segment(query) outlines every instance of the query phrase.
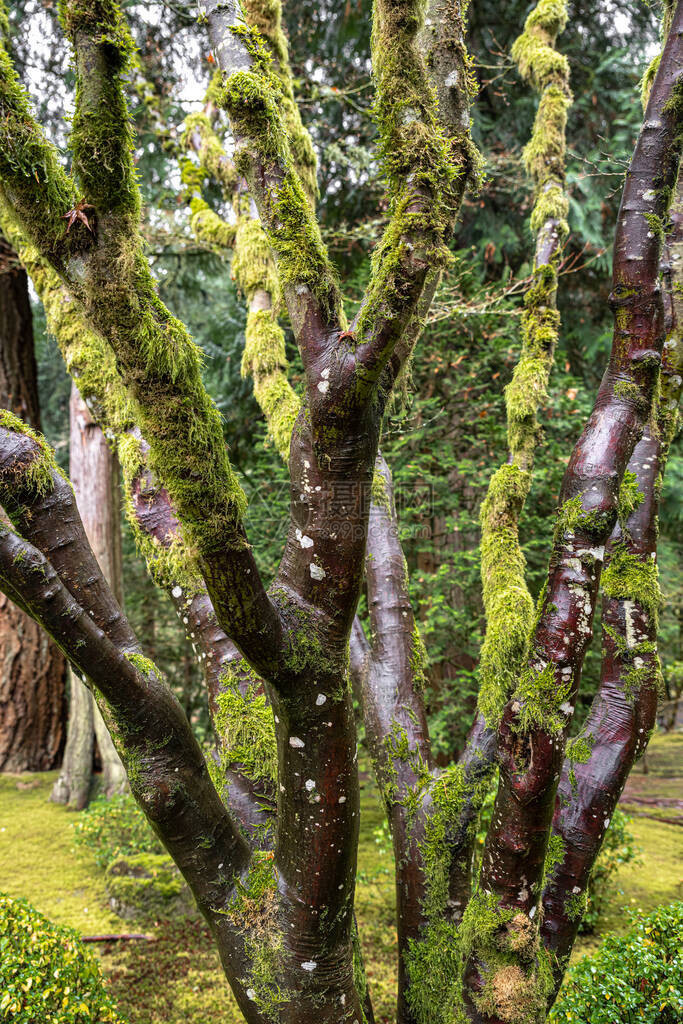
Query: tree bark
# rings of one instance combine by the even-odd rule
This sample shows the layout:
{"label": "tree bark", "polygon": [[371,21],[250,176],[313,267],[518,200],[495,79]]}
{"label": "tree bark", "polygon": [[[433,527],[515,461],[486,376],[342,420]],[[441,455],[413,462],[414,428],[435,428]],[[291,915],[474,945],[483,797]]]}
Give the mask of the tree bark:
{"label": "tree bark", "polygon": [[[0,599],[0,769],[8,771],[39,771],[54,768],[59,761],[64,739],[65,683],[65,662],[61,653],[30,618],[3,595]],[[0,236],[0,405],[10,410],[36,428],[40,427],[36,366],[33,345],[33,331],[27,276],[10,246]]]}
{"label": "tree bark", "polygon": [[[120,605],[122,598],[122,577],[118,464],[108,445],[100,428],[94,421],[75,384],[73,383],[70,400],[70,474],[78,507],[91,548],[110,587]],[[127,783],[125,771],[93,696],[80,679],[72,672],[67,744],[62,770],[53,790],[52,800],[80,809],[87,805],[92,778],[92,767],[95,737],[102,764],[102,790],[107,796],[127,790]]]}

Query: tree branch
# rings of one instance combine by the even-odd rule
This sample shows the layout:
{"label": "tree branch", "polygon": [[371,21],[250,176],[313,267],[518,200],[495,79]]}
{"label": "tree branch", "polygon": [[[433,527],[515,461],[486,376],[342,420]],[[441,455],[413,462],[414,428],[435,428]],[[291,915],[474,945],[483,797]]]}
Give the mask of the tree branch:
{"label": "tree branch", "polygon": [[559,987],[585,908],[587,885],[608,825],[633,764],[643,754],[655,724],[661,670],[657,653],[657,627],[660,598],[656,560],[659,497],[669,449],[677,427],[683,364],[683,306],[680,290],[683,279],[683,181],[679,175],[676,200],[671,212],[672,229],[666,244],[665,279],[670,276],[665,305],[667,324],[658,397],[652,425],[648,425],[633,452],[621,487],[619,520],[610,538],[603,577],[602,625],[603,631],[603,655],[600,685],[587,720],[578,738],[570,743],[558,789],[552,831],[561,844],[562,856],[548,879],[543,896],[542,940],[555,957],[555,991]]}
{"label": "tree branch", "polygon": [[541,891],[544,862],[567,726],[571,719],[582,661],[588,643],[604,548],[615,523],[619,484],[649,414],[663,341],[662,306],[657,281],[660,242],[652,220],[664,218],[677,171],[681,144],[681,85],[683,4],[679,2],[624,189],[615,242],[613,303],[616,320],[612,355],[589,422],[575,448],[565,476],[547,586],[531,646],[529,662],[510,701],[505,706],[499,727],[500,784],[485,847],[479,891],[470,902],[466,917],[472,923],[485,909],[493,925],[472,937],[465,977],[467,1005],[473,1021],[497,1020],[496,983],[501,938],[510,926],[522,933],[514,966],[531,999],[542,1008],[548,995],[549,971],[534,966],[543,955],[533,922]]}

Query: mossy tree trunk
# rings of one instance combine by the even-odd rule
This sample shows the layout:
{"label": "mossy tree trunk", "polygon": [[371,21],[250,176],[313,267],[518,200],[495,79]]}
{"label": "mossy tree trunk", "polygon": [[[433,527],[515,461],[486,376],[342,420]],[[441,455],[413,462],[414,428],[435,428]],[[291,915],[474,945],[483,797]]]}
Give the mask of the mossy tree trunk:
{"label": "mossy tree trunk", "polygon": [[[66,665],[63,655],[28,616],[3,595],[0,599],[0,771],[43,771],[55,768],[60,759],[64,742]],[[32,319],[27,276],[11,246],[0,235],[0,406],[11,411],[35,428],[40,429],[40,419]]]}
{"label": "mossy tree trunk", "polygon": [[[568,464],[544,599],[533,623],[515,529],[530,480],[538,403],[553,355],[558,251],[565,209],[561,152],[568,92],[566,62],[553,48],[566,8],[557,0],[540,0],[515,51],[521,71],[537,85],[542,98],[529,163],[536,186],[536,267],[527,305],[523,359],[509,410],[511,468],[521,486],[493,488],[485,513],[490,528],[488,618],[511,551],[519,602],[496,617],[499,633],[523,619],[497,692],[490,685],[461,761],[442,770],[433,765],[422,695],[425,655],[410,605],[388,468],[377,451],[386,401],[415,344],[440,276],[466,184],[478,176],[479,159],[468,132],[472,73],[464,42],[466,3],[375,0],[372,39],[380,156],[388,185],[389,217],[358,315],[347,324],[335,273],[313,212],[315,158],[295,105],[278,3],[247,2],[245,26],[238,4],[210,1],[204,11],[220,74],[207,107],[186,129],[199,164],[191,169],[193,228],[233,251],[233,273],[249,305],[244,365],[292,479],[289,530],[279,570],[266,588],[245,534],[243,494],[232,472],[215,409],[203,387],[197,353],[184,327],[159,301],[138,239],[139,203],[123,87],[132,45],[117,4],[63,0],[63,21],[75,52],[78,86],[72,140],[74,178],[68,177],[34,120],[5,55],[0,53],[0,195],[69,366],[115,446],[123,466],[129,517],[156,581],[169,592],[202,662],[218,744],[207,764],[183,712],[131,629],[95,557],[72,494],[44,441],[9,413],[0,422],[0,499],[12,515],[12,529],[0,528],[0,583],[60,644],[77,672],[99,697],[136,798],[183,873],[213,931],[227,977],[248,1024],[332,1024],[373,1021],[353,912],[359,809],[357,746],[349,679],[352,669],[361,687],[367,731],[391,826],[397,865],[399,1024],[536,1024],[544,1019],[563,964],[554,976],[550,950],[572,947],[571,929],[550,928],[574,906],[565,868],[576,866],[558,833],[556,781],[590,758],[564,745],[592,618],[605,546],[613,535],[604,589],[617,639],[602,672],[608,689],[631,630],[654,630],[651,549],[654,482],[650,457],[639,467],[664,335],[657,280],[659,232],[680,156],[683,2],[677,5],[624,192],[614,259],[615,338],[612,358],[593,414]],[[501,778],[480,877],[472,889],[471,854],[476,817],[496,757]],[[288,383],[278,308],[286,308],[305,371],[301,400]],[[235,206],[235,224],[224,223],[202,196],[202,183],[212,176]],[[236,144],[229,162],[213,132],[211,110],[226,110]],[[623,687],[632,668],[652,670],[654,650],[642,648],[616,669]],[[354,614],[365,581],[372,633],[366,637]],[[601,758],[594,761],[614,796],[620,783]],[[642,712],[648,714],[650,682],[641,671]],[[638,745],[634,722],[627,722],[623,738]],[[598,849],[605,822],[589,832]],[[522,392],[531,373],[533,400]]]}
{"label": "mossy tree trunk", "polygon": [[[122,604],[122,575],[118,462],[74,383],[71,390],[70,403],[70,476],[87,539],[107,582],[118,602]],[[96,742],[101,764],[101,790],[107,796],[127,790],[125,770],[110,735],[92,695],[83,682],[71,671],[70,676],[70,697],[66,747],[60,775],[53,788],[52,799],[80,810],[87,805],[92,787],[93,756]]]}

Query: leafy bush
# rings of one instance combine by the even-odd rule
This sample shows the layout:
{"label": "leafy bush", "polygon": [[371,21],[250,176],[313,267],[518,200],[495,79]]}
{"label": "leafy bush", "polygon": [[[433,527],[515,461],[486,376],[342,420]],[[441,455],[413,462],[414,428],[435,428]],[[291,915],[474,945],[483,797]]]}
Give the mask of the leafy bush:
{"label": "leafy bush", "polygon": [[592,933],[596,928],[599,918],[603,914],[609,898],[613,877],[619,866],[632,862],[636,857],[635,840],[628,827],[631,819],[617,807],[614,812],[605,836],[603,844],[590,877],[587,890],[587,907],[579,929],[581,933]]}
{"label": "leafy bush", "polygon": [[556,1024],[676,1024],[683,1018],[683,901],[659,908],[647,917],[636,918],[633,926],[625,937],[609,936],[595,954],[587,956],[568,972],[568,976],[549,1019]]}
{"label": "leafy bush", "polygon": [[75,931],[55,925],[23,900],[15,900],[0,892],[0,1021],[23,1024],[124,1024],[105,991],[99,965],[90,952],[84,947]]}
{"label": "leafy bush", "polygon": [[164,849],[141,811],[131,796],[120,794],[109,798],[99,795],[79,817],[73,826],[76,844],[92,851],[99,866],[106,867],[118,857],[142,853],[163,853]]}

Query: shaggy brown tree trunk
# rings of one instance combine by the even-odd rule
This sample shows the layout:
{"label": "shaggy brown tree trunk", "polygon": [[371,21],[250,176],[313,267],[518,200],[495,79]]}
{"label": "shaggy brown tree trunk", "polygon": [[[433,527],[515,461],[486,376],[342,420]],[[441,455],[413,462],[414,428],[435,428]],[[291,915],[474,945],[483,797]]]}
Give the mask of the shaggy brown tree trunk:
{"label": "shaggy brown tree trunk", "polygon": [[[8,771],[49,770],[58,764],[64,738],[64,708],[65,662],[62,654],[33,620],[2,594],[0,598],[0,769]],[[40,427],[36,366],[33,345],[33,331],[27,276],[10,246],[0,237],[0,405],[10,410],[36,428]]]}
{"label": "shaggy brown tree trunk", "polygon": [[[70,475],[82,521],[93,552],[113,593],[120,604],[122,599],[122,578],[118,463],[74,384],[72,388],[70,402]],[[72,671],[70,677],[70,700],[67,743],[62,770],[53,790],[52,800],[80,809],[87,805],[91,788],[94,745],[96,739],[102,766],[102,790],[107,795],[125,790],[127,785],[125,771],[92,694]]]}

